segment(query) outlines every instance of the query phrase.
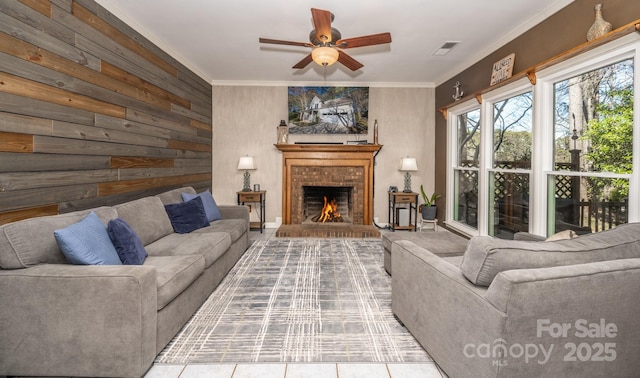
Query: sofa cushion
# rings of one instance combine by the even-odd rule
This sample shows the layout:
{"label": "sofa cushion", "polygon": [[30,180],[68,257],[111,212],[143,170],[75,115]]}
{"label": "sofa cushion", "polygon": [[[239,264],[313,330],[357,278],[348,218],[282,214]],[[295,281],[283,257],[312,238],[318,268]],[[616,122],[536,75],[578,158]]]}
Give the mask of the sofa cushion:
{"label": "sofa cushion", "polygon": [[191,232],[209,225],[201,198],[200,197],[196,197],[187,202],[165,205],[165,208],[175,232],[182,234]]}
{"label": "sofa cushion", "polygon": [[223,219],[217,221],[211,222],[209,226],[195,231],[195,233],[222,232],[227,233],[230,235],[232,243],[236,241],[243,235],[248,231],[249,224],[246,220],[242,219]]}
{"label": "sofa cushion", "polygon": [[209,267],[221,256],[229,249],[232,242],[229,234],[221,232],[204,232],[200,233],[180,234],[174,233],[162,238],[151,244],[146,246],[147,251],[150,256],[192,255],[202,255],[205,259],[205,268]]}
{"label": "sofa cushion", "polygon": [[123,265],[110,239],[106,227],[93,211],[80,221],[61,229],[55,230],[54,235],[59,246],[65,256],[71,263],[79,265]]}
{"label": "sofa cushion", "polygon": [[[69,262],[59,248],[54,235],[54,230],[64,228],[85,218],[92,210],[85,210],[63,214],[32,218],[11,223],[0,226],[0,269],[19,269],[41,264],[68,264]],[[105,226],[108,221],[117,217],[115,209],[108,207],[100,207],[93,210]]]}
{"label": "sofa cushion", "polygon": [[173,232],[173,228],[162,202],[159,198],[155,197],[146,197],[114,206],[117,211],[119,217],[125,220],[139,236],[145,246],[150,243],[159,239]]}
{"label": "sofa cushion", "polygon": [[193,199],[196,197],[201,197],[205,211],[207,218],[210,222],[213,221],[222,219],[220,212],[214,198],[208,188],[206,191],[198,194],[186,193],[182,193],[182,197],[184,201],[188,201]]}
{"label": "sofa cushion", "polygon": [[488,236],[478,236],[471,239],[464,254],[460,268],[465,277],[476,285],[489,286],[499,272],[515,269],[527,269],[569,265],[628,258],[640,258],[640,223],[633,223],[618,226],[614,229],[592,234],[588,234],[572,239],[553,241],[528,241],[496,239]]}
{"label": "sofa cushion", "polygon": [[158,197],[164,205],[184,202],[182,197],[182,193],[196,194],[195,188],[191,187],[183,187],[175,189],[157,195],[156,197]]}
{"label": "sofa cushion", "polygon": [[459,267],[462,261],[463,256],[461,255],[457,255],[459,256],[447,256],[441,257],[443,261],[447,262],[457,267]]}
{"label": "sofa cushion", "polygon": [[385,250],[391,251],[391,246],[394,241],[403,240],[408,240],[422,247],[439,256],[462,256],[469,240],[465,238],[442,228],[437,231],[435,232],[398,232],[384,233],[382,239],[383,245]]}
{"label": "sofa cushion", "polygon": [[181,293],[199,277],[204,272],[204,258],[200,255],[186,255],[182,256],[150,256],[144,261],[144,266],[152,266],[156,269],[157,289],[157,310],[162,309]]}
{"label": "sofa cushion", "polygon": [[115,248],[122,263],[126,265],[141,265],[147,256],[147,253],[141,240],[132,228],[121,217],[113,220],[109,221],[107,230],[110,238]]}

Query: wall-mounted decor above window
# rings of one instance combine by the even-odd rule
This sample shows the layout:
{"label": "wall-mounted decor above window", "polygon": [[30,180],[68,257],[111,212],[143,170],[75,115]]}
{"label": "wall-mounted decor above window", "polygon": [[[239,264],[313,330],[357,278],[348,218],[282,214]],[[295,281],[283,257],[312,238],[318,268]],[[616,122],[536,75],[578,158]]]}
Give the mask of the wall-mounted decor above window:
{"label": "wall-mounted decor above window", "polygon": [[288,87],[289,134],[368,134],[368,109],[369,87]]}
{"label": "wall-mounted decor above window", "polygon": [[490,85],[492,86],[498,83],[510,78],[512,75],[515,57],[515,53],[513,53],[495,63],[492,68],[492,72]]}

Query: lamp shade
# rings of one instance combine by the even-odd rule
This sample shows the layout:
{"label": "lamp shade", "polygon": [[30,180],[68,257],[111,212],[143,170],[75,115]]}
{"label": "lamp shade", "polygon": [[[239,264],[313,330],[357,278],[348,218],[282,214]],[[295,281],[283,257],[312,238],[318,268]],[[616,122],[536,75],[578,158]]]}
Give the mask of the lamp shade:
{"label": "lamp shade", "polygon": [[253,170],[255,169],[254,158],[249,156],[245,156],[240,158],[239,163],[237,169],[240,170]]}
{"label": "lamp shade", "polygon": [[339,56],[339,52],[335,49],[330,47],[322,46],[323,47],[318,47],[312,50],[312,53],[311,53],[313,61],[319,65],[326,66],[332,65],[337,61]]}
{"label": "lamp shade", "polygon": [[405,157],[407,158],[402,158],[402,164],[400,170],[401,171],[406,171],[404,172],[413,171],[418,171],[416,159],[415,158]]}

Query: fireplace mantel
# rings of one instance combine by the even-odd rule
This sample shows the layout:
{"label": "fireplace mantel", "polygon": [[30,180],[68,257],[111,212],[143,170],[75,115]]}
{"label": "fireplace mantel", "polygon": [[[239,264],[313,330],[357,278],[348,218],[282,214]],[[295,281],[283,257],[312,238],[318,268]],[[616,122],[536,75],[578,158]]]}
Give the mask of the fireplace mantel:
{"label": "fireplace mantel", "polygon": [[364,152],[373,153],[379,151],[382,147],[382,145],[376,144],[355,144],[351,145],[343,144],[275,144],[275,147],[282,152]]}
{"label": "fireplace mantel", "polygon": [[343,177],[339,175],[330,179],[333,186],[348,185],[355,183],[356,191],[359,201],[356,205],[355,224],[371,225],[373,221],[373,195],[374,161],[375,153],[381,149],[383,145],[363,144],[350,145],[322,144],[276,144],[275,147],[283,153],[283,180],[282,209],[283,225],[300,224],[300,218],[297,213],[301,209],[302,195],[302,185],[306,179],[299,177],[301,171],[322,171],[329,175],[337,169],[350,169],[355,172],[352,177]]}

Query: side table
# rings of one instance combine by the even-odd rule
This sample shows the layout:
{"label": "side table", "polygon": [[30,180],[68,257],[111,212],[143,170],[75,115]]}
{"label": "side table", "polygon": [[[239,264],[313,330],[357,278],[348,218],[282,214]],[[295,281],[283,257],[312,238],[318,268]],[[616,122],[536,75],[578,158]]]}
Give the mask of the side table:
{"label": "side table", "polygon": [[[392,231],[399,230],[409,230],[417,231],[417,215],[418,193],[412,192],[389,192],[389,224]],[[408,225],[400,225],[400,220],[398,214],[398,209],[406,209],[408,212]]]}
{"label": "side table", "polygon": [[247,203],[254,203],[259,205],[255,207],[258,208],[259,222],[250,222],[250,229],[259,229],[262,234],[264,229],[266,216],[265,212],[266,202],[266,191],[262,191],[237,191],[237,201],[238,205],[244,205]]}

